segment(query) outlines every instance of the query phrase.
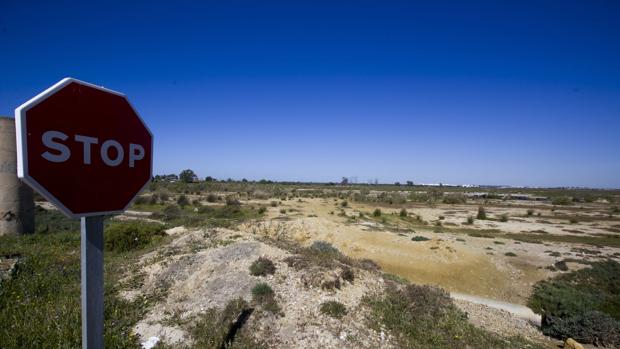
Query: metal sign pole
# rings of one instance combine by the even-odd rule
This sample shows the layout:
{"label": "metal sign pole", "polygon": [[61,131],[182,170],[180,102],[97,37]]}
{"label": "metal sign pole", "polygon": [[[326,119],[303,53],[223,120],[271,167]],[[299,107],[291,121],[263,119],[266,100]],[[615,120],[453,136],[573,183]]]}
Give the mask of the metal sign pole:
{"label": "metal sign pole", "polygon": [[103,216],[81,217],[81,296],[82,318],[82,349],[103,349],[104,292],[103,271]]}

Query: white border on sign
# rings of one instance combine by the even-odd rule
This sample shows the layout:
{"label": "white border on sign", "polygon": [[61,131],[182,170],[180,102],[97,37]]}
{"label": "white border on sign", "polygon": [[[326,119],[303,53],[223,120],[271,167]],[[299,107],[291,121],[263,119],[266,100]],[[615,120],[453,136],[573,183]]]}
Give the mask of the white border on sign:
{"label": "white border on sign", "polygon": [[[150,182],[152,175],[153,166],[154,138],[152,133],[140,115],[128,99],[125,94],[79,80],[68,77],[63,79],[49,88],[32,98],[15,109],[16,144],[17,156],[17,176],[42,195],[46,199],[51,202],[66,215],[72,218],[76,218],[94,216],[119,214],[125,211],[138,194],[143,191]],[[137,116],[151,137],[151,158],[149,179],[131,199],[122,210],[101,212],[94,212],[75,214],[66,207],[33,178],[28,174],[27,137],[26,112],[64,87],[73,82],[123,97]]]}

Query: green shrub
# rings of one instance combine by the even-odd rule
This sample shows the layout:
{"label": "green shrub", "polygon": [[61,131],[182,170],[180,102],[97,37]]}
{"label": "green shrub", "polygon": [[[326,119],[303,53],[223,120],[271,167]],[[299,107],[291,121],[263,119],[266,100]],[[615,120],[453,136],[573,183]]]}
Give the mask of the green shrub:
{"label": "green shrub", "polygon": [[473,224],[474,222],[474,217],[470,215],[470,216],[467,217],[467,224]]}
{"label": "green shrub", "polygon": [[573,217],[569,218],[569,223],[571,224],[575,224],[579,222],[578,218],[576,217]]}
{"label": "green shrub", "polygon": [[527,212],[527,216],[533,216],[533,215],[535,211],[532,209],[528,209]]}
{"label": "green shrub", "polygon": [[407,217],[408,215],[408,213],[406,209],[404,208],[402,209],[401,209],[399,214],[401,218],[402,217]]}
{"label": "green shrub", "polygon": [[559,261],[555,263],[554,262],[554,267],[559,270],[564,271],[568,271],[568,267],[565,261]]}
{"label": "green shrub", "polygon": [[503,255],[511,257],[516,257],[517,255],[515,253],[511,252],[507,252]]}
{"label": "green shrub", "polygon": [[332,317],[337,319],[341,319],[343,317],[347,314],[346,307],[342,303],[335,301],[327,301],[323,303],[322,303],[320,307],[320,311],[324,314]]}
{"label": "green shrub", "polygon": [[264,349],[269,347],[265,344],[256,341],[246,327],[243,327],[235,333],[234,339],[230,338],[231,328],[236,325],[236,321],[241,321],[239,318],[251,313],[251,307],[241,298],[230,300],[222,310],[213,309],[208,309],[205,313],[200,315],[190,330],[191,335],[194,340],[193,347],[203,349],[217,349],[224,348],[235,349],[245,348]]}
{"label": "green shrub", "polygon": [[182,208],[183,208],[188,205],[189,205],[189,201],[187,197],[184,195],[180,195],[178,199],[177,200],[177,204]]}
{"label": "green shrub", "polygon": [[275,298],[275,294],[272,288],[268,284],[264,283],[257,283],[252,289],[253,301],[258,304],[262,306],[263,309],[270,312],[274,314],[279,314],[281,310]]}
{"label": "green shrub", "polygon": [[477,217],[476,218],[480,220],[485,220],[487,219],[486,212],[483,206],[479,206],[478,209]]}
{"label": "green shrub", "polygon": [[278,206],[278,202],[276,201],[271,201],[270,205],[272,206],[270,207],[276,207]]}
{"label": "green shrub", "polygon": [[238,198],[234,195],[231,195],[226,197],[226,205],[229,206],[240,206],[241,204],[241,203]]}
{"label": "green shrub", "polygon": [[107,251],[124,252],[141,248],[151,243],[154,239],[158,239],[165,235],[164,228],[162,225],[154,223],[145,223],[137,221],[130,221],[124,222],[113,223],[105,229],[105,247]]}
{"label": "green shrub", "polygon": [[264,206],[260,206],[262,207],[259,207],[258,212],[260,214],[264,214],[266,212],[266,208]]}
{"label": "green shrub", "polygon": [[340,253],[337,248],[336,248],[330,243],[326,241],[320,240],[316,240],[318,241],[314,241],[310,247],[310,249],[324,254],[338,254]]}
{"label": "green shrub", "polygon": [[192,201],[192,205],[196,207],[201,207],[202,205],[203,204],[199,201],[201,200],[195,199],[193,200]]}
{"label": "green shrub", "polygon": [[552,199],[552,204],[555,205],[569,205],[572,203],[572,199],[570,197],[566,196],[559,196],[561,197],[556,197]]}
{"label": "green shrub", "polygon": [[148,198],[145,196],[139,196],[134,200],[134,204],[137,205],[143,205],[148,203]]}
{"label": "green shrub", "polygon": [[587,311],[587,312],[568,317],[563,317],[545,316],[543,320],[543,334],[553,337],[563,339],[572,338],[581,343],[593,344],[597,346],[608,346],[617,347],[620,343],[620,322],[614,319],[607,314],[596,311]]}
{"label": "green shrub", "polygon": [[342,279],[351,283],[353,283],[354,279],[355,279],[355,275],[352,269],[348,267],[344,267],[341,272],[340,275],[340,276]]}
{"label": "green shrub", "polygon": [[517,337],[507,340],[478,328],[468,322],[466,314],[460,311],[453,303],[448,293],[441,289],[429,286],[421,286],[410,284],[403,287],[389,284],[385,292],[364,297],[363,301],[365,305],[369,307],[369,325],[376,330],[388,330],[397,342],[396,347],[403,348],[505,348],[542,348]]}
{"label": "green shrub", "polygon": [[287,210],[286,212],[286,209],[280,209],[280,213],[282,214],[286,214]]}
{"label": "green shrub", "polygon": [[269,259],[265,257],[260,257],[249,266],[250,274],[256,276],[264,276],[274,274],[276,269],[274,263]]}
{"label": "green shrub", "polygon": [[260,282],[262,283],[257,283],[252,289],[251,291],[253,296],[253,299],[258,300],[263,299],[261,298],[269,297],[274,295],[274,291],[273,290],[267,283],[264,283]]}
{"label": "green shrub", "polygon": [[148,204],[152,205],[156,205],[158,202],[158,195],[155,193],[153,193],[150,197],[148,203]]}
{"label": "green shrub", "polygon": [[508,220],[508,215],[506,214],[502,214],[501,216],[500,214],[499,220],[502,222],[507,222]]}
{"label": "green shrub", "polygon": [[164,219],[168,221],[180,218],[182,216],[183,212],[179,206],[175,205],[170,205],[165,207],[163,211]]}
{"label": "green shrub", "polygon": [[373,212],[373,216],[376,217],[380,217],[382,213],[380,209],[378,208],[376,208]]}
{"label": "green shrub", "polygon": [[348,207],[348,203],[345,199],[345,201],[342,201],[341,204],[342,207]]}
{"label": "green shrub", "polygon": [[443,203],[448,204],[462,204],[466,203],[466,197],[462,194],[449,194],[451,195],[446,195],[443,199]]}
{"label": "green shrub", "polygon": [[418,242],[431,240],[429,238],[422,236],[415,236],[411,238],[412,241],[416,241]]}
{"label": "green shrub", "polygon": [[[589,267],[556,276],[555,278],[538,282],[534,287],[534,291],[528,302],[528,306],[538,313],[543,315],[543,320],[542,328],[544,333],[562,339],[572,337],[584,343],[593,343],[619,345],[618,334],[620,315],[620,264],[612,260],[598,262],[592,262]],[[596,323],[596,328],[590,327]]]}
{"label": "green shrub", "polygon": [[213,203],[217,202],[218,198],[219,197],[214,194],[208,194],[206,199],[208,203]]}

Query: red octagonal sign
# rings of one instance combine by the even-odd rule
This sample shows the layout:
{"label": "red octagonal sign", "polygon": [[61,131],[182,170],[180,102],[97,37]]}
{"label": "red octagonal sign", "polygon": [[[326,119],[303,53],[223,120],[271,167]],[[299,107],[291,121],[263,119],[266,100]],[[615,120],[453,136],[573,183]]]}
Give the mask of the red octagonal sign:
{"label": "red octagonal sign", "polygon": [[152,149],[153,138],[151,132],[123,94],[71,78],[66,78],[17,108],[15,112],[18,164],[18,176],[71,217],[79,217],[121,213],[131,201],[149,182],[152,174]]}

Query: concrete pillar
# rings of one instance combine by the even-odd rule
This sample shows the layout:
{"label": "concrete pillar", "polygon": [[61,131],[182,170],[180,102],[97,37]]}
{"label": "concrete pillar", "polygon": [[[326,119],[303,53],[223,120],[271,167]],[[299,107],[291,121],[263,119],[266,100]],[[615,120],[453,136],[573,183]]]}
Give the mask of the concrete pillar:
{"label": "concrete pillar", "polygon": [[34,232],[34,208],[33,193],[31,188],[18,179],[17,174],[16,144],[15,135],[15,124],[13,118],[4,117],[0,117],[0,236],[11,234],[26,234]]}

